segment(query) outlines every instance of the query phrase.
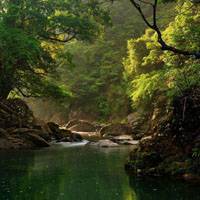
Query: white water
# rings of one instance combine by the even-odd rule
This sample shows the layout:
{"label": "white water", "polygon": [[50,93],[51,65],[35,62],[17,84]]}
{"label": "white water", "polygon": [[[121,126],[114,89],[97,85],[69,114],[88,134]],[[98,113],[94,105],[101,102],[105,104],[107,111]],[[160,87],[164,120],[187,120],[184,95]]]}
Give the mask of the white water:
{"label": "white water", "polygon": [[85,140],[84,140],[80,142],[64,142],[54,143],[52,144],[57,146],[58,145],[64,147],[72,147],[83,146],[89,143],[89,141]]}

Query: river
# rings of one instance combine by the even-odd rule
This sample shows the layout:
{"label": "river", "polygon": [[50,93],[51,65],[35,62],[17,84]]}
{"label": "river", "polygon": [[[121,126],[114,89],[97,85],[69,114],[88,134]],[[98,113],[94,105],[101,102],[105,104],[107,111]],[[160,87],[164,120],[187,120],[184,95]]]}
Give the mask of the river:
{"label": "river", "polygon": [[124,170],[124,163],[129,153],[130,149],[126,148],[104,149],[99,149],[94,147],[82,146],[67,147],[62,145],[57,145],[50,148],[32,151],[22,151],[0,152],[0,200],[200,200],[200,194],[199,187],[195,185],[167,179],[152,179],[141,180],[134,177],[129,177]]}

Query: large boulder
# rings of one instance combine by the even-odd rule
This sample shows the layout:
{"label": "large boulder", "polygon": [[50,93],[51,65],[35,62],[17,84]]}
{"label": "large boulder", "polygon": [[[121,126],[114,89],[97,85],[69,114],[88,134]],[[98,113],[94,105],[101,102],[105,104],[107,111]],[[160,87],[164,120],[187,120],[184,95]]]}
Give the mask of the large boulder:
{"label": "large boulder", "polygon": [[99,126],[88,121],[82,120],[71,120],[71,122],[70,120],[66,126],[66,128],[72,131],[75,131],[80,132],[78,131],[85,132],[93,132],[97,131],[98,127]]}
{"label": "large boulder", "polygon": [[133,140],[133,137],[130,135],[119,135],[121,136],[116,136],[110,139],[114,142],[122,145],[138,145],[139,143],[139,141],[137,140]]}
{"label": "large boulder", "polygon": [[42,120],[36,118],[34,121],[33,127],[34,129],[38,129],[42,134],[43,132],[42,136],[40,133],[40,136],[47,140],[51,140],[51,138],[53,134],[53,133],[50,128],[48,124]]}
{"label": "large boulder", "polygon": [[104,138],[108,137],[108,138],[113,136],[128,135],[132,135],[132,130],[131,126],[130,126],[126,124],[118,123],[114,123],[116,124],[112,124],[102,127],[104,128],[101,128],[100,132],[101,136],[106,137]]}
{"label": "large boulder", "polygon": [[82,141],[83,138],[82,138],[80,134],[72,132],[72,131],[65,128],[61,127],[57,124],[53,122],[49,122],[48,125],[50,129],[52,132],[52,137],[54,137],[57,141],[58,142],[78,142]]}
{"label": "large boulder", "polygon": [[28,143],[32,142],[31,143],[33,144],[32,147],[48,147],[49,145],[47,141],[45,140],[44,133],[42,131],[35,129],[22,128],[18,128],[9,133],[10,138],[16,138],[21,139],[25,144],[27,140]]}
{"label": "large boulder", "polygon": [[51,131],[54,132],[60,132],[60,130],[59,125],[53,122],[48,122],[47,124]]}
{"label": "large boulder", "polygon": [[102,139],[102,138],[98,132],[80,132],[72,131],[73,134],[77,134],[81,136],[83,140],[84,139],[90,141],[97,141],[101,139]]}
{"label": "large boulder", "polygon": [[118,144],[110,140],[104,139],[106,140],[99,140],[98,142],[94,142],[88,144],[90,145],[104,148],[116,147],[120,146]]}
{"label": "large boulder", "polygon": [[69,130],[67,130],[61,129],[62,137],[61,139],[57,139],[57,142],[81,142],[83,139],[81,135],[77,133],[72,132]]}
{"label": "large boulder", "polygon": [[76,133],[71,133],[70,136],[71,141],[74,142],[72,141],[76,142],[79,142],[83,140],[82,136],[80,134]]}
{"label": "large boulder", "polygon": [[34,121],[34,117],[32,112],[24,101],[20,99],[2,99],[4,100],[0,100],[0,125],[2,128],[17,127],[28,127],[28,128],[32,127],[33,121]]}
{"label": "large boulder", "polygon": [[49,147],[50,146],[48,142],[38,135],[31,133],[27,133],[25,136],[25,138],[32,142],[35,146],[36,147]]}
{"label": "large boulder", "polygon": [[21,147],[23,143],[21,140],[18,140],[18,142],[15,138],[15,141],[12,137],[12,139],[4,138],[0,138],[0,150],[14,149],[18,149],[21,148]]}
{"label": "large boulder", "polygon": [[[82,141],[81,135],[77,133],[72,133],[71,131],[61,127],[57,124],[53,122],[45,123],[45,122],[34,117],[33,113],[24,101],[20,99],[1,99],[0,102],[0,149],[24,149],[41,147],[45,147],[49,146],[49,142],[54,138],[58,141],[77,142]],[[88,122],[83,124],[88,124],[87,128],[91,127]]]}
{"label": "large boulder", "polygon": [[56,139],[56,140],[60,140],[63,139],[64,135],[63,137],[63,132],[65,132],[61,130],[58,124],[57,124],[53,122],[48,122],[48,124],[47,122],[48,126],[52,133],[52,137]]}
{"label": "large boulder", "polygon": [[134,139],[141,139],[148,130],[150,125],[150,123],[148,119],[148,115],[144,113],[136,112],[132,112],[134,113],[129,114],[126,119],[128,124],[129,124],[130,127],[131,125],[132,131],[134,134]]}
{"label": "large boulder", "polygon": [[10,129],[8,133],[10,134],[8,135],[17,135],[22,137],[26,135],[27,134],[31,133],[32,134],[37,135],[45,140],[48,140],[46,141],[50,140],[49,134],[48,133],[41,130],[36,129],[24,128],[17,128],[15,129]]}
{"label": "large boulder", "polygon": [[9,129],[9,131],[1,130],[0,131],[2,133],[0,139],[0,149],[27,149],[44,147],[48,147],[49,145],[49,144],[45,139],[40,136],[41,131],[37,130],[38,129],[20,128],[16,128],[14,129]]}

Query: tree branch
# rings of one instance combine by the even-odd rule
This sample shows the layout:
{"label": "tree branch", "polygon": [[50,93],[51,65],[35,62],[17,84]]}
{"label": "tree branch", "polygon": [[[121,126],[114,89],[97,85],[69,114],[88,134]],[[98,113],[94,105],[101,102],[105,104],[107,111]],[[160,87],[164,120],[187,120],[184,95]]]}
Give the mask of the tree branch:
{"label": "tree branch", "polygon": [[65,39],[61,39],[58,37],[54,37],[50,36],[40,35],[40,37],[44,38],[44,39],[56,42],[66,43],[74,39],[75,39],[76,35],[76,33],[75,33],[70,36],[63,38]]}
{"label": "tree branch", "polygon": [[[192,56],[196,58],[196,59],[200,59],[200,52],[198,52],[192,51],[192,52],[179,49],[175,47],[168,45],[163,39],[161,31],[158,26],[157,23],[157,10],[158,0],[154,0],[154,3],[148,3],[152,6],[153,16],[153,20],[152,24],[148,21],[144,14],[140,5],[140,4],[137,3],[136,0],[130,0],[130,1],[132,4],[137,10],[141,16],[146,25],[157,33],[158,40],[157,38],[157,40],[160,45],[161,45],[161,49],[164,51],[170,51],[176,54],[187,56]],[[147,4],[147,3],[147,2],[139,0],[140,1]]]}
{"label": "tree branch", "polygon": [[134,0],[130,0],[134,7],[137,9],[143,20],[147,25],[148,27],[153,28],[153,27],[147,19],[144,14],[140,5]]}

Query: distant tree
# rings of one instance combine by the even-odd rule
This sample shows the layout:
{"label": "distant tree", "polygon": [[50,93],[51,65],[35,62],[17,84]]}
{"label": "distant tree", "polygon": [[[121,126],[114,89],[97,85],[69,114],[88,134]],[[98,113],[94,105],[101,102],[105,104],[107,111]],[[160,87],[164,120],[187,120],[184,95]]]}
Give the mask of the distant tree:
{"label": "distant tree", "polygon": [[51,79],[46,77],[48,73],[55,73],[55,61],[54,63],[55,52],[52,52],[52,43],[56,48],[61,43],[65,43],[74,39],[81,40],[85,40],[89,41],[96,37],[100,32],[102,27],[109,19],[107,12],[101,8],[99,3],[95,0],[27,0],[1,0],[0,5],[0,98],[7,98],[10,92],[14,90],[24,96],[47,96],[52,94],[56,97],[60,95],[68,95],[63,89],[62,87],[57,87]]}
{"label": "distant tree", "polygon": [[[137,38],[143,34],[145,26],[141,21],[140,16],[132,11],[131,3],[126,0],[115,1],[112,5],[109,3],[105,4],[109,9],[110,17],[112,22],[112,26],[107,26],[102,36],[92,43],[87,43],[78,41],[74,41],[66,44],[57,60],[60,64],[59,68],[61,76],[60,82],[67,85],[73,96],[72,101],[70,101],[70,109],[76,111],[78,110],[88,114],[97,116],[98,120],[121,119],[127,115],[128,105],[126,90],[126,83],[123,78],[123,69],[122,60],[125,55],[127,50],[126,48],[127,40],[131,38]],[[70,57],[71,59],[72,63],[69,63]]]}

